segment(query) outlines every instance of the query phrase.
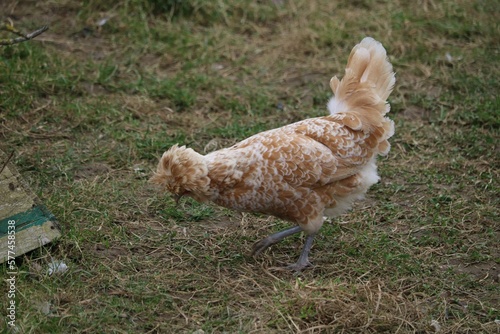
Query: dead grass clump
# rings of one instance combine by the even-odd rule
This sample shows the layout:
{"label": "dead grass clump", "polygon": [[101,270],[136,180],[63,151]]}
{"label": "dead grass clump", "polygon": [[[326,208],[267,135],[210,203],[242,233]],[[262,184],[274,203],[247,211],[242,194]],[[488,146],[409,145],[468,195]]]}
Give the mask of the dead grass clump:
{"label": "dead grass clump", "polygon": [[384,282],[368,282],[351,285],[341,284],[334,282],[319,285],[306,283],[303,287],[297,289],[297,296],[292,299],[293,308],[287,311],[296,316],[289,320],[302,331],[308,333],[321,332],[327,330],[332,331],[349,332],[376,333],[389,331],[394,332],[405,332],[423,330],[422,325],[425,315],[420,312],[415,301],[408,299],[384,286]]}

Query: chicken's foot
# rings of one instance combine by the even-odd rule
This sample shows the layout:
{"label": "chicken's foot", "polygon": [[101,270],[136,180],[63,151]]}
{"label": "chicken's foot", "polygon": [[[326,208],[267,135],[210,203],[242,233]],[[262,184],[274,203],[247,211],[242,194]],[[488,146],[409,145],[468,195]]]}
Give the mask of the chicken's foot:
{"label": "chicken's foot", "polygon": [[308,257],[309,253],[311,249],[315,235],[316,234],[309,234],[306,239],[301,253],[299,258],[297,262],[286,267],[286,269],[295,271],[297,273],[301,272],[304,269],[313,265],[309,262]]}

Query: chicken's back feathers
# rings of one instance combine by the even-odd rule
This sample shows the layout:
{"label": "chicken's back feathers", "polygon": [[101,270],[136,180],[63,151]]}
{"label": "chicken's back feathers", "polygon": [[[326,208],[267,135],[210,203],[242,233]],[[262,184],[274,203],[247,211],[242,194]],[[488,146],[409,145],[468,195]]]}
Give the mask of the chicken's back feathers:
{"label": "chicken's back feathers", "polygon": [[308,232],[313,233],[321,226],[323,214],[335,216],[347,210],[355,199],[360,198],[372,184],[378,181],[374,162],[376,141],[369,140],[371,135],[345,127],[340,117],[329,116],[309,119],[276,129],[257,134],[231,147],[210,153],[205,156],[213,196],[211,200],[222,206],[238,210],[265,213],[295,222]]}

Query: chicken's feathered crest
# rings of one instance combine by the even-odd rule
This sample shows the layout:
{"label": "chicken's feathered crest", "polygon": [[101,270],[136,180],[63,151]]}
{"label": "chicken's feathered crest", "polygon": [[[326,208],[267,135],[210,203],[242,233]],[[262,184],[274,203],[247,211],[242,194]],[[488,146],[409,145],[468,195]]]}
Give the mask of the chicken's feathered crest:
{"label": "chicken's feathered crest", "polygon": [[160,160],[156,171],[151,179],[151,182],[161,185],[170,192],[181,196],[189,193],[198,200],[203,201],[207,200],[210,196],[211,191],[209,187],[210,181],[208,177],[208,168],[203,156],[191,149],[184,146],[173,145],[169,150],[165,152]]}

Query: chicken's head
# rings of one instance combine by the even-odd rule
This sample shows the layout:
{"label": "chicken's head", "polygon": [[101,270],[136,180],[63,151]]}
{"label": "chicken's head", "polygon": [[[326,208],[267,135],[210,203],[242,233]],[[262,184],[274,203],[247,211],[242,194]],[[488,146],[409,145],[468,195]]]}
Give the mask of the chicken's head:
{"label": "chicken's head", "polygon": [[209,199],[210,191],[209,185],[211,180],[208,176],[208,168],[203,156],[191,149],[184,146],[175,145],[164,153],[160,160],[156,171],[149,181],[159,186],[172,193],[177,201],[183,196],[188,196],[192,197],[198,201],[205,201]]}

